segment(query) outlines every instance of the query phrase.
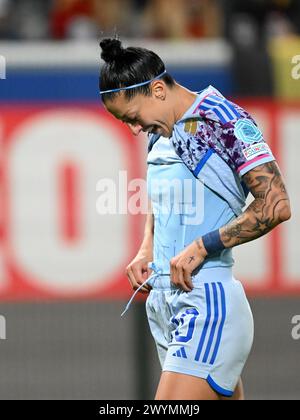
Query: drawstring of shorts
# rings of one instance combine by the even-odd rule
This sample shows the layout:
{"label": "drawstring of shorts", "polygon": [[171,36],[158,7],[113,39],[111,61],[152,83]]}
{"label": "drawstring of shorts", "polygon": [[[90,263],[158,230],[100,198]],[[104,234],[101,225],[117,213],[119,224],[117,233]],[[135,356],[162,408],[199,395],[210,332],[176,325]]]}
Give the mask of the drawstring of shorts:
{"label": "drawstring of shorts", "polygon": [[162,275],[163,270],[158,268],[157,267],[154,262],[150,262],[147,267],[153,270],[153,272],[147,280],[142,284],[138,287],[138,288],[133,294],[127,304],[124,310],[121,315],[122,318],[129,309],[135,297],[140,290],[146,285],[150,282],[150,280],[154,281],[159,277]]}

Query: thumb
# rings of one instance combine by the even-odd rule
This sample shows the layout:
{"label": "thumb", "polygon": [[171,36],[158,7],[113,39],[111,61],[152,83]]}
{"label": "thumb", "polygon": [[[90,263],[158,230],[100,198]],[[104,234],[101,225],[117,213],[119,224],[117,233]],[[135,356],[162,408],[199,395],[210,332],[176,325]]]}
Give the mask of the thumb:
{"label": "thumb", "polygon": [[147,270],[143,270],[142,275],[143,280],[147,280],[149,276],[148,268]]}
{"label": "thumb", "polygon": [[152,269],[147,266],[149,265],[147,265],[143,267],[142,270],[142,277],[145,281],[146,280],[149,278],[153,271]]}

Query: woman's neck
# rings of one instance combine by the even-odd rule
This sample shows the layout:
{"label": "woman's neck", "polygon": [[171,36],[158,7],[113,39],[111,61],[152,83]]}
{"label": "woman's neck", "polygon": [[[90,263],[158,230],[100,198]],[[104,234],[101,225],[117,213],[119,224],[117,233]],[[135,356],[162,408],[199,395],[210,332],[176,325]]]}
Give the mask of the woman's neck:
{"label": "woman's neck", "polygon": [[173,97],[174,105],[174,123],[175,123],[182,118],[182,117],[186,112],[193,104],[197,98],[197,94],[180,85],[176,83],[176,87],[173,90],[174,99]]}

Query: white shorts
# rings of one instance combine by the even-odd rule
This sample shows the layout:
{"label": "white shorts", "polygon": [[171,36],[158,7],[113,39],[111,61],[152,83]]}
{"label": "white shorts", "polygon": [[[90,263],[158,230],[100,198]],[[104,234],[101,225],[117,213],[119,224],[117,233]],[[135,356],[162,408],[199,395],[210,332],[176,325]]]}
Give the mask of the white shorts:
{"label": "white shorts", "polygon": [[243,369],[252,347],[254,330],[252,313],[241,283],[233,278],[231,268],[213,268],[200,270],[197,275],[192,277],[194,286],[193,292],[183,292],[170,283],[170,277],[155,274],[148,284],[153,287],[146,301],[146,310],[150,328],[156,344],[160,361],[163,371],[169,371],[191,375],[205,379],[216,392],[222,396],[231,397],[237,385]]}

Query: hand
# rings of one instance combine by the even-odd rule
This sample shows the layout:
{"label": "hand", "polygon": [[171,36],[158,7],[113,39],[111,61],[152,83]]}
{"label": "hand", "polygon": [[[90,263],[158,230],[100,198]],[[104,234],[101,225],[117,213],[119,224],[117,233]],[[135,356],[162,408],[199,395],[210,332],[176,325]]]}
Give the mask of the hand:
{"label": "hand", "polygon": [[[152,271],[152,270],[148,268],[148,263],[153,260],[152,253],[148,253],[140,251],[137,255],[132,261],[126,268],[126,274],[133,289],[133,290],[137,290],[139,286],[145,282],[149,277]],[[142,293],[149,293],[151,289],[150,285],[146,285],[139,291]]]}
{"label": "hand", "polygon": [[192,291],[193,287],[191,276],[192,272],[200,265],[201,265],[207,256],[207,252],[201,239],[195,241],[187,247],[179,254],[170,261],[170,266],[171,280],[173,284],[187,292]]}

